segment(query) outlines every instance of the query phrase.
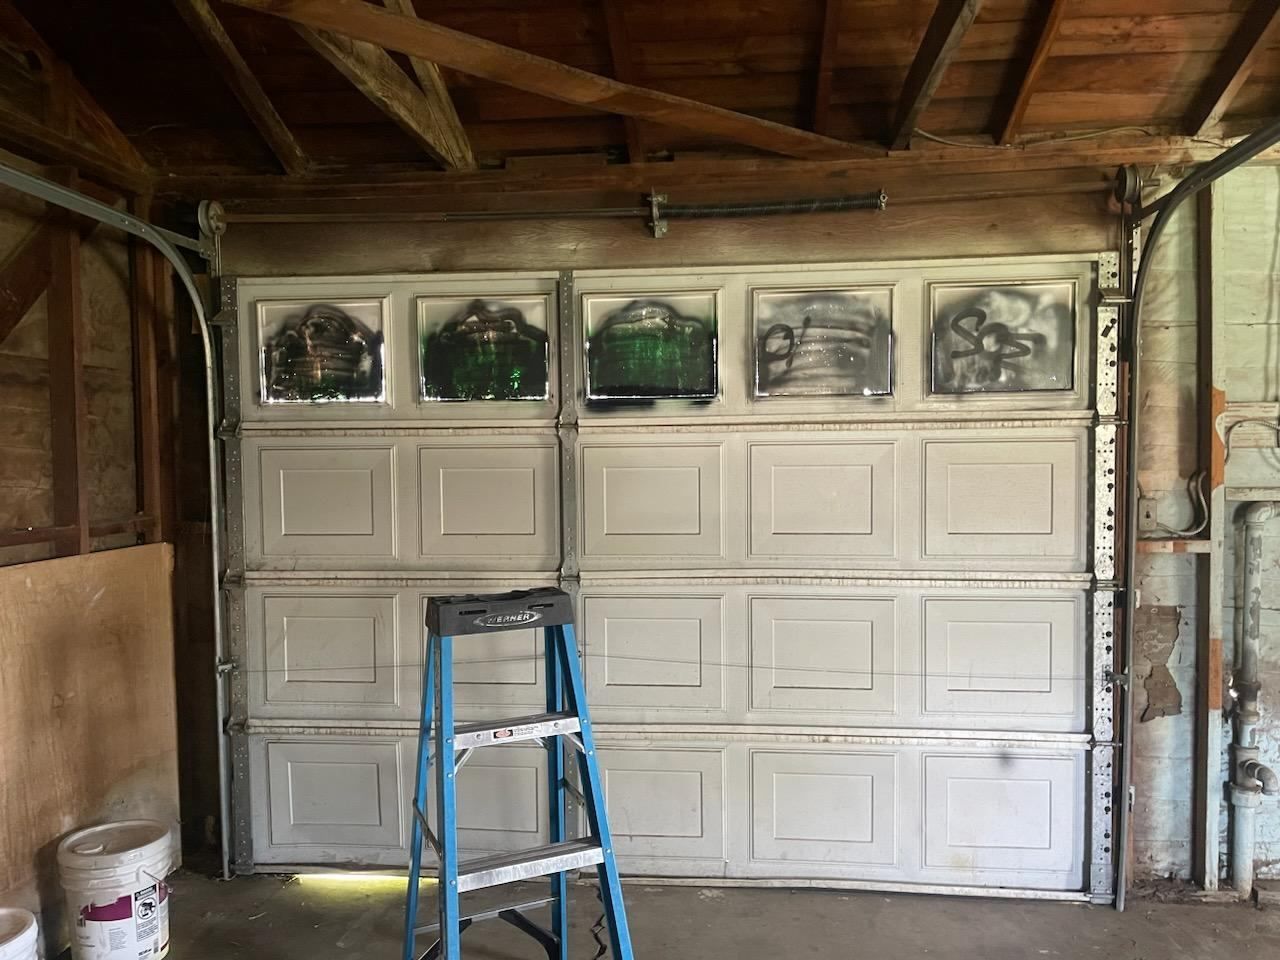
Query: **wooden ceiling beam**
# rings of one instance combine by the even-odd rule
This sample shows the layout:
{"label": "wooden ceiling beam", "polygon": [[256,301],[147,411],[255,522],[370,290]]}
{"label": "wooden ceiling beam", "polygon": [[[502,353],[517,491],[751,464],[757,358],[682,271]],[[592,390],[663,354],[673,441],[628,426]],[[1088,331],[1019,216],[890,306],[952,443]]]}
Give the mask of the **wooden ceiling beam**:
{"label": "wooden ceiling beam", "polygon": [[1191,136],[1202,135],[1219,123],[1252,71],[1280,17],[1280,0],[1256,0],[1245,13],[1218,60],[1208,79],[1195,97],[1185,119],[1184,127]]}
{"label": "wooden ceiling beam", "polygon": [[814,97],[811,115],[811,128],[815,133],[826,134],[829,128],[833,75],[835,69],[839,43],[841,0],[825,0],[824,19],[820,42],[814,86]]}
{"label": "wooden ceiling beam", "polygon": [[[434,115],[434,126],[442,139],[447,141],[451,155],[458,157],[461,161],[458,165],[460,169],[474,169],[476,165],[471,144],[458,116],[454,102],[438,65],[420,57],[410,56],[409,60],[424,94],[427,107]],[[412,0],[383,0],[387,8],[404,16],[417,18],[417,14]]]}
{"label": "wooden ceiling beam", "polygon": [[299,175],[307,171],[309,163],[303,151],[232,40],[221,21],[206,0],[173,0],[175,6],[267,145],[286,174]]}
{"label": "wooden ceiling beam", "polygon": [[[602,0],[602,8],[605,20],[606,34],[610,50],[614,78],[625,83],[634,83],[638,78],[633,56],[629,32],[625,19],[622,0]],[[623,117],[628,155],[628,159],[634,163],[644,162],[647,152],[644,134],[640,122],[634,117]]]}
{"label": "wooden ceiling beam", "polygon": [[[10,44],[31,54],[40,65],[46,88],[46,122],[55,136],[78,142],[77,129],[102,153],[112,158],[120,167],[148,175],[149,167],[143,156],[23,15],[7,0],[0,0],[0,33]],[[37,159],[58,163],[73,162],[71,158],[61,156],[56,152],[41,154]],[[83,152],[94,150],[80,145],[79,149]],[[122,180],[114,185],[127,186]]]}
{"label": "wooden ceiling beam", "polygon": [[874,148],[856,145],[699,102],[614,80],[415,18],[408,18],[359,0],[229,0],[235,4],[269,13],[316,30],[325,30],[391,50],[423,58],[458,71],[563,102],[699,132],[767,151],[807,159],[839,159],[882,152]]}
{"label": "wooden ceiling beam", "polygon": [[[561,171],[482,170],[467,174],[427,171],[374,174],[358,172],[300,179],[271,176],[170,177],[156,186],[163,194],[184,199],[218,198],[232,207],[237,200],[311,200],[372,198],[421,199],[442,210],[474,208],[478,205],[542,207],[578,196],[606,198],[610,206],[637,200],[652,188],[692,199],[712,192],[724,200],[741,196],[828,195],[886,188],[892,209],[900,190],[915,190],[931,178],[983,174],[1002,175],[1084,168],[1111,171],[1123,163],[1185,165],[1207,161],[1221,153],[1221,148],[1200,138],[1152,137],[1120,133],[1102,137],[1059,142],[1030,142],[1017,149],[930,146],[904,153],[839,161],[802,161],[768,157],[731,158],[681,153],[673,162],[569,167]],[[1259,162],[1280,162],[1279,147],[1260,157]]]}
{"label": "wooden ceiling beam", "polygon": [[38,162],[72,166],[83,175],[134,194],[150,192],[153,181],[150,171],[130,166],[85,142],[85,138],[66,134],[55,130],[25,113],[0,105],[0,143]]}
{"label": "wooden ceiling beam", "polygon": [[907,149],[918,120],[928,105],[941,79],[980,9],[982,0],[939,0],[909,71],[886,140],[892,150]]}
{"label": "wooden ceiling beam", "polygon": [[1040,75],[1049,57],[1050,50],[1059,28],[1069,0],[1041,0],[1036,35],[1036,44],[1029,57],[1022,65],[1022,69],[1014,73],[1012,87],[1004,96],[1001,106],[997,106],[997,117],[994,130],[995,142],[1003,145],[1012,143],[1020,131],[1026,111]]}
{"label": "wooden ceiling beam", "polygon": [[[475,164],[468,145],[465,153],[459,154],[453,132],[440,126],[438,114],[428,102],[427,98],[383,48],[372,43],[295,22],[294,27],[301,36],[367,97],[381,109],[432,157],[448,169],[474,169]],[[408,19],[394,14],[385,14],[403,22]]]}

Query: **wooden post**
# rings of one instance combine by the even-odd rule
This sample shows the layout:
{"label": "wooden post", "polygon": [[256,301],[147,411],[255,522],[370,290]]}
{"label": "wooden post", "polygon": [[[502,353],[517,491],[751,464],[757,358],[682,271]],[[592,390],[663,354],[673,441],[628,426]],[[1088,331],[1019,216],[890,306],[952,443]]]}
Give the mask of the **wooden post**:
{"label": "wooden post", "polygon": [[[81,554],[90,552],[87,475],[87,404],[83,378],[83,343],[79,228],[69,212],[51,210],[48,215],[55,228],[50,233],[50,280],[47,297],[48,311],[48,361],[55,526],[71,528],[71,532],[59,536],[56,542],[59,554]],[[78,178],[74,171],[59,170],[52,178],[66,186],[76,188]]]}
{"label": "wooden post", "polygon": [[[129,243],[131,290],[131,324],[133,356],[135,435],[135,461],[138,511],[148,520],[142,532],[146,543],[164,539],[160,522],[160,503],[163,484],[160,450],[161,429],[157,353],[157,309],[155,258],[152,248],[144,241],[131,237]],[[134,215],[143,220],[150,220],[150,199],[141,196],[131,204]]]}

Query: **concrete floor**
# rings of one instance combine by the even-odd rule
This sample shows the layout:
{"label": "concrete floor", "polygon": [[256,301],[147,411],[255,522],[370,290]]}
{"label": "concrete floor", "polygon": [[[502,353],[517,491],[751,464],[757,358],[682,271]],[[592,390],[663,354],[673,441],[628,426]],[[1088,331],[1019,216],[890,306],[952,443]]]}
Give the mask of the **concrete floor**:
{"label": "concrete floor", "polygon": [[[1132,898],[1126,913],[1076,904],[838,892],[661,887],[629,883],[625,889],[636,960],[755,960],[759,958],[888,958],[946,957],[950,960],[1036,960],[1040,957],[1133,960],[1201,960],[1226,956],[1280,957],[1280,910],[1237,904],[1180,903]],[[232,960],[236,958],[390,960],[399,956],[404,880],[252,877],[225,883],[184,871],[173,878],[172,955],[177,960]],[[463,950],[466,960],[539,960],[539,946],[502,922],[486,921],[467,931]],[[600,914],[592,885],[573,886],[571,958],[590,960],[597,950],[589,928]]]}

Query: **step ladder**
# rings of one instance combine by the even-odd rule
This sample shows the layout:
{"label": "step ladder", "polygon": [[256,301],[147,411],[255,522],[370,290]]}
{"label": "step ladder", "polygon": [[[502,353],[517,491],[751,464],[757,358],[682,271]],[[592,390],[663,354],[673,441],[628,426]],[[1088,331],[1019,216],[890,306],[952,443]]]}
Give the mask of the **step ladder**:
{"label": "step ladder", "polygon": [[[546,588],[498,594],[430,598],[427,610],[427,637],[404,939],[403,960],[460,960],[460,936],[474,922],[497,917],[529,935],[545,949],[549,960],[568,960],[567,872],[596,866],[614,960],[633,960],[632,951],[574,635],[571,598],[561,589]],[[549,799],[548,846],[459,861],[456,796],[456,775],[476,749],[527,741],[539,742],[547,752]],[[545,643],[546,713],[512,719],[454,724],[453,647],[456,638],[524,627],[543,627]],[[550,878],[549,895],[464,914],[459,897],[466,892],[545,876]],[[418,926],[419,882],[424,841],[430,844],[439,859],[439,922]],[[566,794],[572,795],[586,810],[590,836],[579,839],[566,839]],[[432,830],[427,814],[428,771],[434,759],[438,834]],[[564,743],[575,748],[583,790],[579,791],[566,778]],[[523,911],[550,905],[551,928],[542,928],[527,917]],[[437,932],[438,940],[422,954],[416,952],[417,937]],[[430,735],[434,719],[434,749]]]}

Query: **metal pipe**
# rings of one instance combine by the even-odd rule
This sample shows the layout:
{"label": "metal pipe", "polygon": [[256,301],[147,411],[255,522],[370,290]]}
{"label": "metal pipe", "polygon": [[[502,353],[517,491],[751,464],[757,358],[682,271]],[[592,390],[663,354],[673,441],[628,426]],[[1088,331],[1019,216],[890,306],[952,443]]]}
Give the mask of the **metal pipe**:
{"label": "metal pipe", "polygon": [[1257,736],[1259,684],[1258,662],[1262,635],[1262,540],[1265,524],[1280,512],[1280,503],[1265,501],[1250,504],[1245,510],[1242,543],[1244,566],[1242,590],[1243,626],[1231,685],[1235,696],[1235,737],[1232,745],[1230,799],[1232,810],[1231,835],[1231,884],[1242,898],[1252,895],[1255,857],[1255,821],[1263,796],[1280,793],[1280,785],[1274,772],[1260,761]]}
{"label": "metal pipe", "polygon": [[[1182,202],[1230,171],[1280,141],[1280,119],[1250,135],[1205,164],[1156,201],[1135,211],[1134,216],[1139,220],[1155,213],[1143,247],[1141,262],[1133,280],[1129,332],[1129,394],[1127,407],[1128,433],[1125,455],[1125,559],[1123,584],[1125,600],[1122,670],[1129,672],[1134,659],[1134,621],[1137,607],[1136,564],[1138,533],[1138,488],[1137,453],[1140,427],[1141,385],[1137,348],[1141,307],[1153,251],[1174,212]],[[1128,840],[1128,809],[1131,779],[1129,757],[1132,734],[1132,695],[1125,691],[1122,721],[1122,755],[1119,800],[1122,804],[1116,848],[1121,866],[1118,878],[1116,905],[1118,911],[1124,908],[1126,876],[1124,866]]]}
{"label": "metal pipe", "polygon": [[222,872],[225,879],[230,879],[230,818],[225,719],[226,713],[225,681],[219,668],[224,658],[223,616],[221,597],[223,508],[219,445],[217,437],[218,395],[214,366],[213,340],[204,303],[191,270],[176,247],[182,246],[209,258],[213,252],[211,245],[168,231],[46,179],[0,162],[0,184],[74,212],[143,239],[157,249],[172,265],[190,300],[197,319],[204,353],[209,470],[214,642],[219,780],[219,805]]}

